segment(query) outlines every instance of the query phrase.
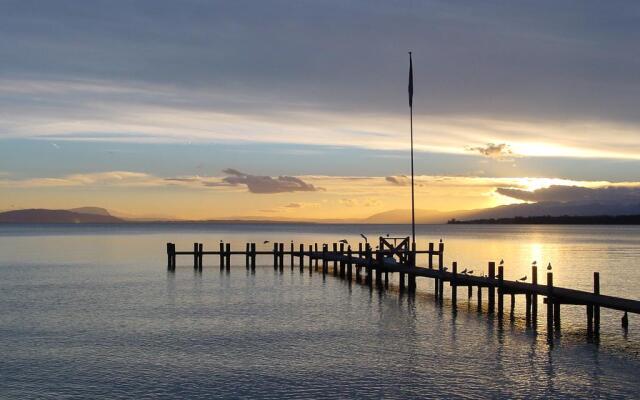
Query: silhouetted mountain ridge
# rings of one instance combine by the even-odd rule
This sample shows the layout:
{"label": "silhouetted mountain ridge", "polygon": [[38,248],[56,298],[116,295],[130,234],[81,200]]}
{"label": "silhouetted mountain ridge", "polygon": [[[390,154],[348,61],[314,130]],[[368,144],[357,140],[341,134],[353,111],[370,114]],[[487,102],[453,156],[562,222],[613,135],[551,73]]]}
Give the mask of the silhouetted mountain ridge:
{"label": "silhouetted mountain ridge", "polygon": [[88,214],[65,210],[35,209],[18,210],[8,211],[0,213],[0,223],[89,223],[118,223],[125,221],[110,215],[92,214]]}

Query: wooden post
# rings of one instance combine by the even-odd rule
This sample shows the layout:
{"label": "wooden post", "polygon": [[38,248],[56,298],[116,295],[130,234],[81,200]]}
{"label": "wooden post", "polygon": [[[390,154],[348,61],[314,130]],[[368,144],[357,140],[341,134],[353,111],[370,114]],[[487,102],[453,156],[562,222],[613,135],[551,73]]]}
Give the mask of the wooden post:
{"label": "wooden post", "polygon": [[372,288],[372,253],[370,245],[367,244],[366,249],[366,262],[365,267],[367,275],[366,276],[366,281],[370,288]]}
{"label": "wooden post", "polygon": [[317,256],[318,252],[318,244],[316,243],[315,242],[314,247],[316,256],[315,261],[315,270],[317,271],[318,269],[319,261]]}
{"label": "wooden post", "polygon": [[246,244],[245,251],[245,259],[246,269],[249,270],[250,268],[250,247],[250,243],[247,242]]}
{"label": "wooden post", "polygon": [[473,287],[470,283],[468,286],[468,300],[472,299],[472,293]]}
{"label": "wooden post", "polygon": [[273,261],[274,266],[274,270],[277,270],[278,268],[278,259],[279,261],[278,254],[278,244],[279,243],[275,242],[273,244],[273,251],[274,263]]}
{"label": "wooden post", "polygon": [[[438,253],[438,269],[441,274],[442,272],[444,267],[443,262],[443,252],[444,244],[441,242],[439,242]],[[436,282],[437,287],[436,292],[436,297],[440,302],[443,298],[443,282],[441,278],[437,278],[435,282]]]}
{"label": "wooden post", "polygon": [[231,261],[231,245],[230,243],[226,243],[226,249],[225,253],[226,261],[225,266],[227,271],[230,271]]}
{"label": "wooden post", "polygon": [[452,306],[454,310],[457,308],[457,262],[453,262],[452,265],[452,277],[450,282],[451,290],[451,298]]}
{"label": "wooden post", "polygon": [[198,267],[198,243],[193,243],[193,251],[194,265],[194,269],[197,269]]}
{"label": "wooden post", "polygon": [[352,277],[353,258],[351,246],[348,246],[347,251],[347,278],[351,283]]}
{"label": "wooden post", "polygon": [[495,307],[495,262],[488,262],[488,276],[490,281],[488,288],[488,313],[493,315]]}
{"label": "wooden post", "polygon": [[482,310],[482,286],[479,285],[477,288],[477,309],[480,313]]}
{"label": "wooden post", "polygon": [[322,255],[322,271],[323,277],[327,274],[328,270],[328,263],[327,258],[328,246],[327,244],[323,244]]}
{"label": "wooden post", "polygon": [[[344,278],[345,276],[345,264],[344,260],[341,259],[339,265],[340,263],[340,269],[339,273],[341,278]],[[340,243],[340,255],[341,257],[344,256],[344,243]]]}
{"label": "wooden post", "polygon": [[219,245],[219,259],[220,269],[221,271],[224,270],[225,266],[224,249],[224,243],[221,241]]}
{"label": "wooden post", "polygon": [[[537,325],[537,316],[538,302],[538,298],[537,294],[532,294],[531,301],[531,310],[532,324],[534,328],[534,330]],[[532,284],[537,286],[538,282],[538,277],[537,266],[532,266]]]}
{"label": "wooden post", "polygon": [[292,240],[290,243],[290,267],[293,272],[294,266],[294,244]]}
{"label": "wooden post", "polygon": [[[595,305],[593,306],[594,328],[594,333],[598,338],[600,331],[600,306]],[[600,293],[600,285],[599,272],[594,272],[594,294],[599,295]]]}
{"label": "wooden post", "polygon": [[[333,275],[336,276],[337,276],[338,272],[338,268],[337,267],[338,263],[337,258],[333,258],[335,259],[333,261]],[[337,253],[338,249],[337,248],[337,243],[333,243],[332,248],[334,257],[338,254]]]}
{"label": "wooden post", "polygon": [[501,264],[498,268],[498,315],[499,319],[503,319],[504,297],[503,299],[504,293],[503,285],[504,279],[504,268]]}
{"label": "wooden post", "polygon": [[[313,267],[313,254],[312,256],[313,251],[313,247],[310,243],[309,248],[309,274],[312,275]],[[316,259],[317,261],[317,258]]]}
{"label": "wooden post", "polygon": [[256,264],[256,243],[251,242],[251,270],[255,272]]}
{"label": "wooden post", "polygon": [[429,269],[433,269],[433,259],[434,245],[431,241],[428,245],[428,267]]}
{"label": "wooden post", "polygon": [[280,271],[283,271],[284,263],[284,243],[280,243],[279,246],[279,267]]}
{"label": "wooden post", "polygon": [[547,301],[547,333],[550,338],[553,332],[553,324],[554,320],[553,311],[554,311],[553,304],[553,273],[548,271],[547,276],[547,288],[548,292]]}
{"label": "wooden post", "polygon": [[[409,273],[408,276],[408,288],[410,293],[415,293],[416,289],[416,277],[415,273]],[[409,260],[410,268],[415,269],[416,267],[416,260],[417,262],[416,255],[416,243],[414,242],[411,247],[411,252],[409,258]]]}
{"label": "wooden post", "polygon": [[299,245],[299,268],[300,272],[303,272],[304,270],[304,246],[301,242]]}
{"label": "wooden post", "polygon": [[173,253],[172,248],[172,243],[168,243],[170,242],[166,243],[167,255],[167,267],[170,271],[171,270],[173,269],[172,260]]}
{"label": "wooden post", "polygon": [[198,269],[201,270],[202,270],[203,264],[203,244],[201,243],[199,243],[198,248]]}

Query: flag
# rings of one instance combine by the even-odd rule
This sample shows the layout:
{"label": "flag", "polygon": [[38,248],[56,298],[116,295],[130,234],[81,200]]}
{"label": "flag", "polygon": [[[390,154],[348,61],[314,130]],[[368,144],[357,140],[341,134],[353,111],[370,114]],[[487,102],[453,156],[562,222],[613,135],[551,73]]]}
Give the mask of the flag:
{"label": "flag", "polygon": [[410,58],[409,80],[408,87],[409,104],[411,108],[412,107],[413,93],[413,78],[412,61],[411,52],[409,52]]}

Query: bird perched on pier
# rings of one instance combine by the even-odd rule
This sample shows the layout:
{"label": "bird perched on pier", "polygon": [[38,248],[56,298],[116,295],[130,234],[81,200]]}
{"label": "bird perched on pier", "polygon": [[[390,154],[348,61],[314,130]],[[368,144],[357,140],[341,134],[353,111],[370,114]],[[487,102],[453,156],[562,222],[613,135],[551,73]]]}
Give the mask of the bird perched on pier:
{"label": "bird perched on pier", "polygon": [[523,281],[523,282],[527,280],[527,276],[526,275],[523,277],[518,279],[518,281]]}
{"label": "bird perched on pier", "polygon": [[532,266],[536,266],[537,265],[537,261],[534,260],[532,263]]}
{"label": "bird perched on pier", "polygon": [[441,237],[439,240],[439,243],[442,243],[443,241],[443,240]]}
{"label": "bird perched on pier", "polygon": [[547,270],[552,270],[552,267],[550,262],[547,267]]}
{"label": "bird perched on pier", "polygon": [[271,241],[267,240],[266,240],[262,243],[265,244],[267,244]]}
{"label": "bird perched on pier", "polygon": [[339,240],[339,243],[348,244],[348,241],[345,239],[341,239],[343,240]]}
{"label": "bird perched on pier", "polygon": [[466,274],[467,272],[467,268],[465,268],[462,272],[461,270],[461,274]]}
{"label": "bird perched on pier", "polygon": [[471,274],[473,274],[474,271],[472,270],[470,270],[466,273]]}
{"label": "bird perched on pier", "polygon": [[502,258],[499,263],[499,265],[503,265],[504,264],[504,260]]}
{"label": "bird perched on pier", "polygon": [[366,243],[368,243],[368,239],[365,235],[361,233],[360,236],[364,239]]}

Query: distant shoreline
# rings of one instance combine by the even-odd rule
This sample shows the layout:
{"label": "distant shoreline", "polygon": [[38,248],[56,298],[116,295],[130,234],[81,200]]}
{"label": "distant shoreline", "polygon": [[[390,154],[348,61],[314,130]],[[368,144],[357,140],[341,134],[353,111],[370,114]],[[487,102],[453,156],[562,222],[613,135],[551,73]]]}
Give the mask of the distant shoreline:
{"label": "distant shoreline", "polygon": [[501,218],[478,219],[470,220],[459,220],[453,219],[448,221],[447,224],[511,224],[552,225],[640,225],[640,215],[627,215],[613,216],[604,215],[600,216],[537,216],[523,217]]}

